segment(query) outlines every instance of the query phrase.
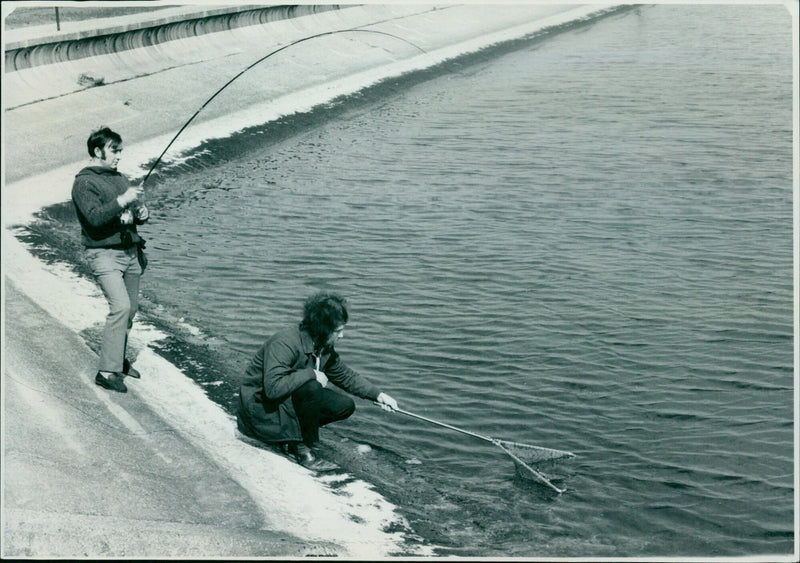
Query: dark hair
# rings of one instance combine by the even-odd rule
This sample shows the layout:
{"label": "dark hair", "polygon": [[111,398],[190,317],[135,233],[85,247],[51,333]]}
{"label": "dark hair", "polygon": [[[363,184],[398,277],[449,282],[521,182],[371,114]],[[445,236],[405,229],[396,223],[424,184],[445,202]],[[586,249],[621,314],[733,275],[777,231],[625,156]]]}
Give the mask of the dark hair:
{"label": "dark hair", "polygon": [[91,133],[87,141],[87,148],[91,157],[95,157],[94,149],[98,148],[102,149],[110,142],[114,145],[118,145],[122,143],[121,136],[107,127],[103,127]]}
{"label": "dark hair", "polygon": [[300,326],[308,332],[317,346],[323,346],[336,328],[348,322],[347,301],[342,297],[333,293],[319,292],[309,297],[304,303],[304,315]]}

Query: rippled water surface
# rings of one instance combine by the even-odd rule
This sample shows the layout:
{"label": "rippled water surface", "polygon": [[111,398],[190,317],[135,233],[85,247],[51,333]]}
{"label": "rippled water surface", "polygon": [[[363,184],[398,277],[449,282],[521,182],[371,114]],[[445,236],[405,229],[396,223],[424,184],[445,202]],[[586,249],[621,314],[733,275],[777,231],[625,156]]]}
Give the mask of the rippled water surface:
{"label": "rippled water surface", "polygon": [[[277,137],[273,126],[250,132],[152,190],[153,223],[146,228],[152,266],[143,290],[150,301],[204,329],[225,361],[206,369],[211,397],[227,405],[240,370],[270,332],[298,320],[302,299],[319,288],[342,292],[351,302],[351,320],[339,350],[347,362],[397,398],[403,408],[489,436],[573,451],[579,457],[548,469],[568,491],[561,496],[517,476],[510,459],[494,445],[361,403],[355,416],[322,434],[335,459],[398,504],[421,537],[444,547],[442,554],[509,556],[686,556],[790,554],[793,546],[792,361],[791,17],[783,6],[663,5],[630,9],[595,22],[455,61],[421,78],[399,80],[317,113],[313,127],[286,119],[294,134]],[[354,442],[370,444],[372,452],[357,455]]]}

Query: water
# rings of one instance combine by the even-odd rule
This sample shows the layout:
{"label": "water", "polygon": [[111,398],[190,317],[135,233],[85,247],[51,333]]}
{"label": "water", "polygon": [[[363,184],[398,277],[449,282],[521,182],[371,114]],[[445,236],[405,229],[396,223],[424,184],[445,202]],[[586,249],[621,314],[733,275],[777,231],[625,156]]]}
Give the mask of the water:
{"label": "water", "polygon": [[[351,322],[338,349],[346,361],[399,400],[405,409],[489,436],[573,451],[579,457],[545,470],[568,489],[563,496],[516,476],[511,459],[491,444],[361,403],[353,418],[322,432],[331,457],[398,504],[420,537],[442,546],[441,554],[534,557],[730,556],[793,553],[791,18],[783,6],[661,6],[635,7],[599,21],[457,60],[431,72],[386,84],[303,118],[288,119],[216,145],[178,175],[167,175],[148,195],[155,220],[145,230],[152,267],[144,283],[145,313],[162,319],[183,318],[205,331],[200,342],[177,338],[163,350],[208,388],[210,396],[230,409],[238,376],[265,336],[299,318],[302,299],[317,289],[338,290],[351,301]],[[371,452],[358,454],[356,444],[370,444]]]}

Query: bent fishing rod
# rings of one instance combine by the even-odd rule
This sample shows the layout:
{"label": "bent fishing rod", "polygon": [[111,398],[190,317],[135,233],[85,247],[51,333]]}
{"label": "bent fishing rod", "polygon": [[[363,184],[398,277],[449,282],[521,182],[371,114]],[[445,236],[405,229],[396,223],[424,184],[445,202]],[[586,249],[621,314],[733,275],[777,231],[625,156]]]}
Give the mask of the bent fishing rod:
{"label": "bent fishing rod", "polygon": [[244,74],[265,60],[278,53],[300,43],[321,37],[335,34],[351,32],[358,32],[369,33],[388,36],[402,41],[414,47],[425,55],[426,51],[414,43],[404,38],[388,32],[358,28],[345,29],[323,32],[299,39],[272,51],[249,65],[229,80],[210,97],[201,106],[180,129],[169,142],[148,171],[141,184],[143,186],[169,149],[181,134],[192,122],[206,106],[231,84]]}

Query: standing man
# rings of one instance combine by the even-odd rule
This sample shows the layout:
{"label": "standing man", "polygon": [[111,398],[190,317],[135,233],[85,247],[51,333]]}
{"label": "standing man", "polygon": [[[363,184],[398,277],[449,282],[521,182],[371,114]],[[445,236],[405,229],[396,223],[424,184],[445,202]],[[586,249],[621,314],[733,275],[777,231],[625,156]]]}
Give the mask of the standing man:
{"label": "standing man", "polygon": [[140,277],[146,265],[144,253],[144,240],[138,235],[136,226],[148,220],[150,212],[140,200],[144,189],[140,186],[131,186],[129,180],[116,170],[122,150],[121,136],[105,126],[89,136],[87,146],[92,161],[76,175],[72,190],[72,198],[82,230],[82,236],[88,263],[108,301],[109,311],[104,328],[98,373],[95,378],[96,384],[108,389],[124,393],[128,391],[123,381],[125,376],[140,378],[139,374],[125,357],[128,333],[138,308]]}
{"label": "standing man", "polygon": [[346,301],[338,295],[319,292],[306,300],[302,322],[298,325],[281,330],[268,339],[251,361],[240,389],[240,398],[237,416],[239,430],[245,435],[265,443],[283,447],[302,465],[317,471],[330,470],[333,465],[318,457],[315,450],[319,440],[319,427],[349,417],[355,410],[355,403],[349,396],[331,389],[329,382],[356,396],[378,402],[387,412],[398,408],[396,401],[346,365],[335,350],[334,345],[341,338],[348,319]]}

